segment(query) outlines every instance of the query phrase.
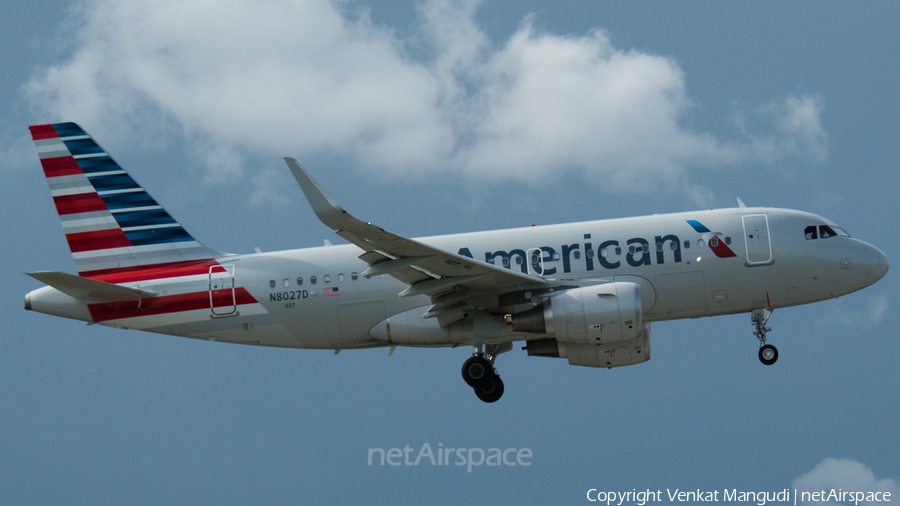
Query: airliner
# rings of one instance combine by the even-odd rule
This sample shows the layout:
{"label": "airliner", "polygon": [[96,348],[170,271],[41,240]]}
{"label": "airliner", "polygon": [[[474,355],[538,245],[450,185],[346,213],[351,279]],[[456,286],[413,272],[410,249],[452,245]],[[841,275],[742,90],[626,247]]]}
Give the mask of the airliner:
{"label": "airliner", "polygon": [[25,295],[25,309],[101,325],[214,341],[274,347],[343,350],[384,347],[474,347],[473,354],[462,365],[463,380],[483,402],[499,401],[505,388],[495,367],[496,358],[522,340],[528,356],[563,358],[573,365],[610,368],[644,363],[651,358],[650,327],[652,322],[749,312],[762,364],[774,365],[779,351],[767,342],[768,322],[773,310],[840,297],[873,284],[885,275],[890,265],[882,250],[852,237],[833,222],[811,213],[787,209],[740,207],[407,239],[351,215],[292,157],[284,160],[317,217],[350,244],[248,254],[224,254],[197,241],[87,133],[75,122],[29,126],[78,274],[44,270],[27,274],[46,285]]}

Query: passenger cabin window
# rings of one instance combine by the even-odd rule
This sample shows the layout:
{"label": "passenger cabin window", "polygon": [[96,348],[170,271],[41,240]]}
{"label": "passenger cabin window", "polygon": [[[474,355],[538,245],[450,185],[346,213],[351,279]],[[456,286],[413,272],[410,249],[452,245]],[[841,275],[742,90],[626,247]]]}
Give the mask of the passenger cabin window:
{"label": "passenger cabin window", "polygon": [[316,276],[310,276],[310,284],[316,284],[317,280]]}
{"label": "passenger cabin window", "polygon": [[817,230],[816,226],[809,226],[805,228],[805,232],[804,232],[806,240],[810,240],[817,239]]}
{"label": "passenger cabin window", "polygon": [[323,276],[323,281],[326,283],[330,283],[331,281],[331,276],[326,274],[326,275]]}
{"label": "passenger cabin window", "polygon": [[276,281],[274,280],[270,280],[269,284],[270,288],[274,289],[276,286]]}
{"label": "passenger cabin window", "polygon": [[339,273],[337,277],[338,282],[343,282],[345,278],[344,274],[343,273]]}
{"label": "passenger cabin window", "polygon": [[358,279],[358,273],[356,272],[352,272],[351,275],[351,279],[355,281],[356,280]]}
{"label": "passenger cabin window", "polygon": [[285,278],[283,281],[283,286],[286,288],[290,286],[290,282],[289,279]]}
{"label": "passenger cabin window", "polygon": [[303,278],[302,277],[298,277],[297,280],[297,284],[298,286],[302,286],[303,282]]}

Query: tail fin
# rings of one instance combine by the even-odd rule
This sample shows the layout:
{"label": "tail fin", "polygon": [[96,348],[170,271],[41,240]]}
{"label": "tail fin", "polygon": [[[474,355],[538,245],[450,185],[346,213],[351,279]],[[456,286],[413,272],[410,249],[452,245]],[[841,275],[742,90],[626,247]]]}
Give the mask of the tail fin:
{"label": "tail fin", "polygon": [[84,277],[102,277],[127,271],[208,265],[209,261],[224,254],[205,246],[196,240],[173,218],[76,123],[55,123],[29,127],[79,274]]}

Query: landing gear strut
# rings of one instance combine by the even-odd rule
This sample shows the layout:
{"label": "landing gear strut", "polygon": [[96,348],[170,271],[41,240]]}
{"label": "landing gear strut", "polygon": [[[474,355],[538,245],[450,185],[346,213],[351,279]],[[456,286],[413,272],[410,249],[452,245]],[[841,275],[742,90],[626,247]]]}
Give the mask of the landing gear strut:
{"label": "landing gear strut", "polygon": [[465,382],[474,389],[476,395],[480,400],[490,403],[495,402],[500,399],[504,392],[504,385],[493,365],[497,355],[512,348],[511,343],[485,346],[487,352],[483,352],[479,345],[471,357],[464,362],[462,369],[462,375]]}
{"label": "landing gear strut", "polygon": [[778,351],[776,347],[766,343],[766,333],[773,329],[765,326],[773,311],[770,309],[767,316],[764,309],[757,309],[752,311],[751,319],[755,329],[753,333],[760,341],[760,349],[758,355],[761,362],[766,365],[772,365],[778,360]]}

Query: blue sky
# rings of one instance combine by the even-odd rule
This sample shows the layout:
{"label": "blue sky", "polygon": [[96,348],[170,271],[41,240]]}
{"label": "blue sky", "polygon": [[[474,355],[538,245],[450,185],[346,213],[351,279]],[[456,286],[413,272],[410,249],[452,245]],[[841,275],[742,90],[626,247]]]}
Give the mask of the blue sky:
{"label": "blue sky", "polygon": [[[22,297],[39,284],[23,273],[36,270],[75,271],[25,127],[43,122],[78,121],[197,238],[216,248],[239,253],[313,246],[338,239],[309,210],[281,157],[295,156],[352,214],[404,235],[417,236],[730,206],[738,196],[749,205],[796,208],[824,215],[892,257],[900,245],[892,227],[898,215],[900,104],[897,99],[900,6],[895,3],[760,3],[484,2],[144,2],[94,0],[77,3],[42,1],[10,5],[1,21],[0,142],[4,228],[2,307],[6,323],[0,349],[0,497],[11,504],[128,504],[471,503],[584,503],[586,490],[697,489],[779,490],[796,486],[883,488],[900,495],[898,445],[896,275],[842,299],[774,312],[769,336],[782,355],[772,368],[759,365],[748,315],[655,323],[652,361],[612,371],[567,366],[566,361],[528,357],[518,348],[497,360],[508,391],[494,406],[479,403],[458,376],[469,349],[330,352],[242,347],[97,327],[22,311]],[[534,455],[529,467],[368,467],[367,449],[424,445],[462,448],[530,448]]]}

